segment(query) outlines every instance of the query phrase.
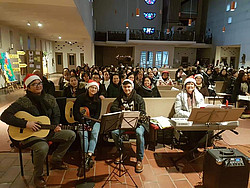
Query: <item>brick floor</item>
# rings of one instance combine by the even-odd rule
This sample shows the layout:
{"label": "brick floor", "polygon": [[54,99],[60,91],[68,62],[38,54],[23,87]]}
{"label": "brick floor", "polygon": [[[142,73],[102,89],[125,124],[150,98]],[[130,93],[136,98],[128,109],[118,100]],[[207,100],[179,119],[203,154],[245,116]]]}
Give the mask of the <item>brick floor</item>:
{"label": "brick floor", "polygon": [[[202,186],[202,171],[203,157],[202,157],[195,161],[189,162],[185,159],[178,162],[178,167],[180,167],[180,171],[177,171],[172,162],[171,157],[177,157],[183,155],[182,151],[176,149],[172,150],[168,147],[164,147],[160,144],[155,151],[145,150],[145,156],[143,161],[144,167],[144,171],[139,174],[135,172],[134,167],[136,160],[134,156],[135,154],[135,143],[125,145],[126,151],[128,156],[124,163],[129,172],[136,183],[138,187],[153,188],[159,187],[160,188],[184,188],[195,187],[197,188]],[[33,188],[33,166],[31,160],[31,156],[29,151],[24,151],[23,157],[24,165],[24,179],[20,174],[20,170],[18,154],[15,150],[11,149],[9,145],[9,139],[6,131],[8,126],[1,122],[0,123],[0,188],[5,187],[21,188],[26,187]],[[95,187],[101,187],[115,166],[113,162],[116,154],[116,148],[111,144],[110,144],[97,148],[96,156],[94,158],[94,166],[87,174],[87,182],[91,181],[95,183]],[[79,161],[76,161],[75,152],[69,151],[64,160],[69,164],[69,169],[65,171],[55,170],[50,170],[50,176],[45,178],[47,181],[47,187],[52,187],[54,188],[61,187],[65,188],[74,187],[78,184],[84,182],[82,178],[78,178],[76,175]],[[225,133],[225,141],[220,141],[216,142],[216,145],[223,146],[230,146],[236,148],[250,157],[249,126],[250,120],[240,120],[240,127],[237,129],[240,133],[239,137]],[[124,188],[134,187],[134,185],[128,174],[116,179],[112,177],[112,181],[107,182],[106,187],[111,188],[115,187]],[[11,101],[15,100],[18,95],[22,95],[24,91],[20,90],[16,93],[9,94],[9,97],[0,97],[0,104],[4,104],[0,106],[0,114],[8,106]],[[243,130],[245,134],[241,134]]]}

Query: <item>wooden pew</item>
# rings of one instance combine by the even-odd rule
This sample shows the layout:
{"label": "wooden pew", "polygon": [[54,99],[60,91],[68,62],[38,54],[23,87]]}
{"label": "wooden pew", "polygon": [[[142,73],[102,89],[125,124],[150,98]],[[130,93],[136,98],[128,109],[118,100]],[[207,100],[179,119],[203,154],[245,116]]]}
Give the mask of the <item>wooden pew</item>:
{"label": "wooden pew", "polygon": [[159,92],[161,96],[161,97],[166,98],[170,98],[168,97],[172,98],[170,97],[174,98],[182,91],[180,90],[159,90]]}
{"label": "wooden pew", "polygon": [[182,89],[182,85],[176,85],[172,86],[169,85],[165,86],[157,86],[158,90],[171,90],[173,86],[175,88],[176,88],[180,90]]}

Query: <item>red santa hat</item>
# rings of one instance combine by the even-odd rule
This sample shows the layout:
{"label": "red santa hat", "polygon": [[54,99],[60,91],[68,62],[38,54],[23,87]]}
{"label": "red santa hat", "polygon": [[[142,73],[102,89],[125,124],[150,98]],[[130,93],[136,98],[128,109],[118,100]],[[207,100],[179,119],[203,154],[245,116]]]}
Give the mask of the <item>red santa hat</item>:
{"label": "red santa hat", "polygon": [[92,80],[89,80],[87,84],[87,89],[92,86],[96,86],[99,91],[99,85],[96,81]]}
{"label": "red santa hat", "polygon": [[38,76],[34,74],[27,74],[23,81],[24,83],[24,89],[26,89],[29,84],[35,80],[40,80],[42,82],[41,78]]}
{"label": "red santa hat", "polygon": [[196,86],[196,79],[195,81],[194,76],[189,76],[191,77],[186,78],[184,82],[184,86],[189,82],[191,82],[195,84]]}

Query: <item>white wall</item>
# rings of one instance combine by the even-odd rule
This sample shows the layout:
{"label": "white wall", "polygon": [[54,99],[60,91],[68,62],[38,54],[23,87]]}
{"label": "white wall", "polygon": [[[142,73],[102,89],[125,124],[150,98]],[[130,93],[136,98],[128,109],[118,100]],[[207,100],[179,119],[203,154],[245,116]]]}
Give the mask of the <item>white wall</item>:
{"label": "white wall", "polygon": [[[234,12],[226,12],[226,3],[230,3],[232,1],[220,0],[209,0],[208,12],[207,21],[207,29],[210,28],[213,36],[213,45],[216,46],[241,45],[239,60],[239,62],[241,61],[240,57],[244,54],[246,54],[246,62],[245,67],[250,65],[250,39],[249,35],[250,25],[250,4],[249,0],[237,0],[237,7]],[[230,15],[232,18],[232,23],[230,24],[227,23],[227,20]],[[226,30],[223,34],[222,29],[224,25],[226,28]]]}
{"label": "white wall", "polygon": [[140,55],[141,51],[151,51],[153,52],[153,56],[154,56],[153,60],[155,63],[155,55],[157,51],[167,51],[169,52],[169,56],[168,58],[170,67],[171,66],[173,66],[174,51],[174,47],[172,46],[167,46],[151,45],[138,45],[134,48],[135,50],[134,65],[140,64]]}
{"label": "white wall", "polygon": [[[71,45],[62,41],[53,42],[53,46],[54,52],[61,52],[63,53],[63,67],[68,67],[68,61],[67,54],[70,53],[75,53],[76,55],[76,66],[80,66],[81,65],[80,58],[80,53],[84,53],[84,62],[90,66],[94,65],[94,60],[93,58],[94,54],[93,43],[90,39],[88,40],[84,40],[84,42],[83,43],[79,43],[73,44]],[[56,53],[52,54],[54,55]],[[73,40],[72,42],[74,42]],[[81,48],[83,49],[80,49]]]}
{"label": "white wall", "polygon": [[[30,50],[41,50],[44,51],[49,52],[49,55],[47,61],[48,68],[45,72],[45,74],[47,70],[50,74],[51,73],[55,72],[56,67],[52,65],[52,58],[54,58],[53,48],[52,45],[51,41],[48,41],[40,38],[36,36],[32,36],[32,35],[19,30],[18,29],[3,25],[0,25],[1,31],[1,37],[2,45],[0,48],[0,52],[5,52],[9,51],[10,45],[10,35],[9,30],[13,31],[13,42],[14,46],[13,50],[10,51],[11,54],[16,54],[16,52],[20,50],[24,50],[24,51],[29,50],[28,47],[28,35],[30,38],[31,43],[30,47]],[[0,76],[0,88],[4,86],[5,86],[5,82],[1,75]],[[23,40],[23,49],[21,47],[20,40],[20,36],[22,36]],[[15,74],[16,79],[20,80],[20,78],[19,73],[14,72]],[[15,59],[10,59],[11,63],[17,60]],[[42,43],[42,50],[40,47],[40,40]],[[36,49],[35,48],[35,44],[34,40],[36,37]],[[13,67],[17,66],[12,64],[12,68]]]}
{"label": "white wall", "polygon": [[177,48],[177,46],[174,50],[174,67],[176,68],[181,64],[181,60],[183,56],[188,56],[188,63],[189,61],[190,65],[193,65],[195,63],[196,59],[196,55],[197,49],[195,48]]}
{"label": "white wall", "polygon": [[[216,63],[218,59],[220,63],[221,59],[221,57],[227,57],[227,62],[229,66],[230,64],[230,59],[231,57],[235,57],[236,59],[236,63],[235,61],[236,65],[240,64],[239,63],[240,55],[240,47],[235,47],[217,46],[216,51],[216,56],[215,63]],[[237,65],[236,67],[237,69]]]}

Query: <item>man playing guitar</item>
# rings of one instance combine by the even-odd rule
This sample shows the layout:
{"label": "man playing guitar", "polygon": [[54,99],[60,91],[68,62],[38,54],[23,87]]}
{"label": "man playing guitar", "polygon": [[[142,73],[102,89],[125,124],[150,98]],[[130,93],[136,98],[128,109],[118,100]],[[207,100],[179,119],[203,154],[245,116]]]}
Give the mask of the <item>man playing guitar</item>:
{"label": "man playing guitar", "polygon": [[[32,74],[28,74],[24,79],[24,87],[26,90],[26,95],[20,98],[13,103],[3,112],[1,116],[1,120],[10,125],[17,127],[29,129],[35,132],[40,130],[41,126],[38,122],[30,121],[20,118],[16,117],[15,114],[20,111],[24,111],[29,113],[34,116],[47,116],[50,120],[51,124],[58,125],[60,120],[60,111],[55,98],[52,95],[44,93],[43,88],[42,81],[39,76]],[[75,133],[70,130],[61,130],[61,126],[57,126],[54,131],[50,131],[48,135],[44,138],[40,138],[35,136],[22,140],[21,143],[25,145],[30,144],[33,151],[34,177],[34,183],[36,187],[46,187],[46,183],[43,177],[43,165],[45,160],[48,153],[49,148],[47,142],[48,141],[58,142],[59,144],[57,148],[54,152],[50,161],[51,169],[57,169],[64,170],[68,168],[62,161],[63,157],[75,139]]]}

